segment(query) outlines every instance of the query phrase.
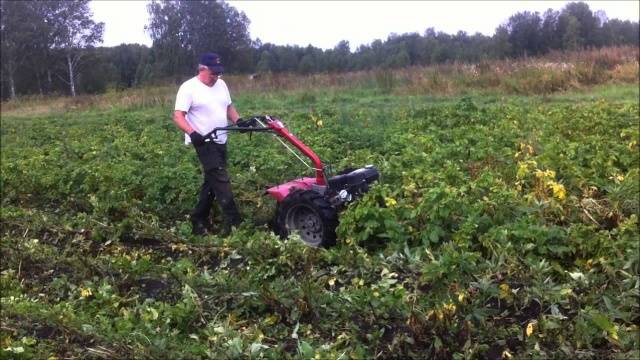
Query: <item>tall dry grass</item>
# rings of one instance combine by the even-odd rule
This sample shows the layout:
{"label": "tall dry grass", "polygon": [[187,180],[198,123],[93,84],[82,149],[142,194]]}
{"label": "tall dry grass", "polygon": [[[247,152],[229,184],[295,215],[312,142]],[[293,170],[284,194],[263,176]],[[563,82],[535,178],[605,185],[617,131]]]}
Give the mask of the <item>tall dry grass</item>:
{"label": "tall dry grass", "polygon": [[[428,66],[414,66],[401,69],[378,69],[345,73],[301,75],[288,73],[280,74],[260,74],[256,79],[243,75],[225,75],[225,80],[235,94],[261,94],[291,92],[312,93],[319,90],[354,89],[372,89],[385,94],[410,95],[451,95],[464,94],[470,91],[531,95],[540,95],[576,89],[583,89],[595,85],[611,83],[636,83],[640,82],[639,51],[638,47],[613,47],[609,48],[570,52],[552,52],[544,57],[512,60],[487,61],[474,64],[457,63]],[[114,91],[99,95],[83,95],[75,97],[42,97],[38,96],[24,97],[2,103],[1,115],[24,116],[82,110],[103,110],[118,108],[172,107],[178,86],[172,81],[170,85],[136,88],[118,92]]]}
{"label": "tall dry grass", "polygon": [[442,94],[451,95],[464,93],[470,90],[489,91],[511,94],[540,95],[575,89],[583,89],[595,85],[611,83],[638,83],[640,75],[639,62],[639,49],[635,47],[614,47],[574,52],[553,52],[544,57],[512,60],[503,60],[470,64],[457,63],[430,67],[419,67],[403,69],[397,72],[398,84],[405,84],[396,91],[403,94]]}

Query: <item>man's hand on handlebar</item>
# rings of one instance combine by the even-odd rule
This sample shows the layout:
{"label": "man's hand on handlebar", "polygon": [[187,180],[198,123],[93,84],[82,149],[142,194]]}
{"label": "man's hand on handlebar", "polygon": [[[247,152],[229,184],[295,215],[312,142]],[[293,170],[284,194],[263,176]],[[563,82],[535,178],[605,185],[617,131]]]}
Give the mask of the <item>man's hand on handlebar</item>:
{"label": "man's hand on handlebar", "polygon": [[[257,122],[255,118],[244,119],[240,118],[236,121],[235,125],[241,128],[246,128],[255,127],[257,126]],[[242,130],[238,131],[241,133],[245,133],[249,130]]]}
{"label": "man's hand on handlebar", "polygon": [[256,116],[246,119],[238,118],[233,125],[229,126],[221,127],[214,128],[214,130],[204,136],[204,139],[211,137],[211,138],[216,139],[217,137],[217,133],[221,131],[229,132],[230,131],[237,131],[241,133],[251,132],[256,131],[270,131],[270,128],[261,124],[261,122],[269,120],[268,117],[262,116]]}
{"label": "man's hand on handlebar", "polygon": [[251,118],[247,119],[239,118],[235,124],[239,127],[256,127],[257,125],[257,121],[255,118]]}

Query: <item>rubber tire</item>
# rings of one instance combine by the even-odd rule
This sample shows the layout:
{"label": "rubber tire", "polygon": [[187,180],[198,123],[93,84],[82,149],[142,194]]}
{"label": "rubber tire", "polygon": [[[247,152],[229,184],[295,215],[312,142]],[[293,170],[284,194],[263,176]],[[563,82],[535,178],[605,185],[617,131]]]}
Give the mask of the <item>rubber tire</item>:
{"label": "rubber tire", "polygon": [[286,239],[293,229],[289,228],[287,219],[289,216],[289,225],[292,221],[291,216],[299,215],[301,211],[306,212],[306,217],[315,217],[314,221],[317,221],[321,228],[313,234],[308,232],[306,234],[300,233],[301,238],[307,245],[315,247],[329,247],[336,244],[336,229],[338,225],[338,218],[336,209],[332,207],[328,200],[318,193],[311,190],[299,190],[291,193],[279,204],[276,217],[277,229],[281,238]]}

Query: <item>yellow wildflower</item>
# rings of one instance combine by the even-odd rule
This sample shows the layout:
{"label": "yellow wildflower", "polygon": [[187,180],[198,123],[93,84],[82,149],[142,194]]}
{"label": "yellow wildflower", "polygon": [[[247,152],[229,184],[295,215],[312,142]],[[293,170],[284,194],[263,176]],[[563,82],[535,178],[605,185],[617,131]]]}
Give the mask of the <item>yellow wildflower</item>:
{"label": "yellow wildflower", "polygon": [[507,299],[511,298],[512,294],[511,295],[511,290],[509,285],[505,283],[504,283],[499,286],[500,291],[499,293],[499,297],[502,299]]}
{"label": "yellow wildflower", "polygon": [[550,179],[554,179],[556,174],[555,175],[555,171],[551,170],[547,170],[543,171],[539,169],[536,169],[535,174],[536,177],[540,179],[546,179],[546,178]]}
{"label": "yellow wildflower", "polygon": [[89,288],[80,288],[80,294],[82,298],[86,298],[92,296],[92,290]]}
{"label": "yellow wildflower", "polygon": [[592,268],[593,264],[593,259],[589,259],[586,263],[586,267],[588,271],[589,270]]}
{"label": "yellow wildflower", "polygon": [[395,199],[388,197],[385,198],[385,203],[386,207],[395,207],[397,205],[397,201]]}
{"label": "yellow wildflower", "polygon": [[531,155],[535,152],[534,151],[533,147],[529,144],[524,143],[520,143],[519,146],[520,150],[527,155]]}
{"label": "yellow wildflower", "polygon": [[517,174],[517,178],[521,179],[525,177],[528,172],[528,168],[526,164],[520,163],[518,167]]}
{"label": "yellow wildflower", "polygon": [[403,186],[403,188],[405,195],[409,195],[414,193],[416,190],[416,184],[413,182],[412,182],[407,185]]}
{"label": "yellow wildflower", "polygon": [[563,185],[558,183],[554,181],[550,181],[546,184],[552,189],[553,193],[553,196],[559,200],[564,200],[566,197],[566,191]]}
{"label": "yellow wildflower", "polygon": [[452,315],[454,314],[456,310],[456,306],[452,303],[447,303],[449,304],[444,304],[443,308],[444,312],[450,315]]}
{"label": "yellow wildflower", "polygon": [[530,169],[534,169],[537,168],[537,162],[534,160],[525,160],[527,161],[518,162],[517,179],[522,179],[526,177],[526,176],[530,171]]}
{"label": "yellow wildflower", "polygon": [[534,324],[533,322],[529,322],[526,328],[525,332],[527,337],[531,336],[534,330]]}
{"label": "yellow wildflower", "polygon": [[617,341],[619,341],[618,332],[619,326],[615,325],[613,329],[609,331],[609,334],[611,338]]}

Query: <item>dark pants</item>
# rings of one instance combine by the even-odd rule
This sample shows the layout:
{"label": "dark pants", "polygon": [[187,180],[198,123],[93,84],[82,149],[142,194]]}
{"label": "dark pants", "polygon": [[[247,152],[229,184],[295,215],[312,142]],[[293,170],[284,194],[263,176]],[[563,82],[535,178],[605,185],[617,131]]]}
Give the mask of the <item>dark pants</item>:
{"label": "dark pants", "polygon": [[191,214],[192,221],[197,221],[206,224],[214,199],[216,200],[222,211],[225,217],[225,221],[232,225],[238,225],[241,221],[241,217],[234,201],[229,176],[226,169],[226,164],[227,156],[226,145],[217,144],[213,142],[208,142],[201,146],[195,148],[204,172],[204,181],[200,190],[198,203]]}

